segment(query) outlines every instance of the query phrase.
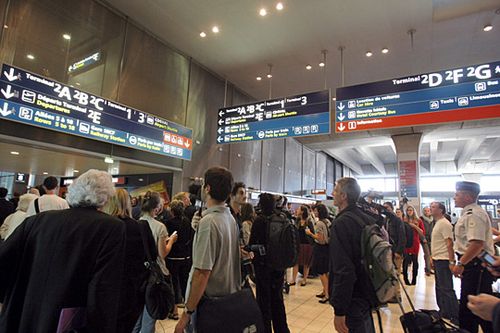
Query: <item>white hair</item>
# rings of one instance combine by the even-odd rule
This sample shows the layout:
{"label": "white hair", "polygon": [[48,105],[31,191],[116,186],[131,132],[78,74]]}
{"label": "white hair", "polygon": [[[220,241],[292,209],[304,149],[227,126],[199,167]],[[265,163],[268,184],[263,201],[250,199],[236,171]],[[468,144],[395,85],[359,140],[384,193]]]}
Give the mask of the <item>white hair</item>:
{"label": "white hair", "polygon": [[29,206],[30,202],[38,198],[39,196],[30,193],[26,193],[26,194],[21,195],[19,199],[18,205],[16,210],[19,210],[25,212],[27,211]]}
{"label": "white hair", "polygon": [[100,208],[104,206],[109,199],[111,197],[115,194],[115,190],[111,175],[108,172],[91,169],[81,175],[69,186],[66,198],[69,205],[73,207],[95,207]]}

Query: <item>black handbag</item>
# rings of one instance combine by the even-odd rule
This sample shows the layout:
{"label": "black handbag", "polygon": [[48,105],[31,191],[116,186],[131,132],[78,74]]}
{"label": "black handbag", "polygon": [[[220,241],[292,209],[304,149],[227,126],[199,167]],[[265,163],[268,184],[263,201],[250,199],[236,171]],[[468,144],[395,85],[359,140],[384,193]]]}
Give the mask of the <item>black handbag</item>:
{"label": "black handbag", "polygon": [[250,288],[244,288],[242,290],[223,297],[203,297],[197,307],[196,314],[196,329],[198,333],[224,333],[263,332],[264,328],[262,316],[260,309]]}
{"label": "black handbag", "polygon": [[145,287],[145,303],[146,309],[151,318],[159,320],[164,320],[173,309],[175,304],[175,296],[170,276],[165,276],[162,271],[156,260],[156,255],[153,259],[149,247],[146,232],[144,228],[149,228],[147,221],[142,220],[138,222],[143,224],[141,232],[145,254],[147,260],[143,263],[149,272]]}

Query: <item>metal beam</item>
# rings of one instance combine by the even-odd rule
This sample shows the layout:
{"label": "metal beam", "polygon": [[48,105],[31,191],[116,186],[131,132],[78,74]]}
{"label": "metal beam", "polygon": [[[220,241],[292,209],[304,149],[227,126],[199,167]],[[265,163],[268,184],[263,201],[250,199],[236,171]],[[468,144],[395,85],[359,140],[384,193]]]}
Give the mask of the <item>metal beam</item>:
{"label": "metal beam", "polygon": [[431,141],[430,144],[430,149],[429,156],[430,166],[429,170],[431,174],[434,174],[436,170],[437,157],[438,153],[438,149],[439,141]]}
{"label": "metal beam", "polygon": [[383,175],[387,174],[386,173],[384,164],[376,154],[373,150],[368,147],[361,146],[354,149],[356,150],[368,160],[375,168],[375,169]]}
{"label": "metal beam", "polygon": [[325,152],[327,153],[350,168],[357,173],[361,175],[365,174],[364,173],[360,164],[356,161],[350,156],[351,151],[347,151],[346,149],[341,149],[343,150],[326,150]]}
{"label": "metal beam", "polygon": [[477,137],[471,139],[467,141],[466,145],[463,148],[459,156],[456,161],[457,169],[460,172],[466,166],[467,162],[469,162],[474,153],[475,153],[482,143],[486,138],[486,136],[475,136]]}

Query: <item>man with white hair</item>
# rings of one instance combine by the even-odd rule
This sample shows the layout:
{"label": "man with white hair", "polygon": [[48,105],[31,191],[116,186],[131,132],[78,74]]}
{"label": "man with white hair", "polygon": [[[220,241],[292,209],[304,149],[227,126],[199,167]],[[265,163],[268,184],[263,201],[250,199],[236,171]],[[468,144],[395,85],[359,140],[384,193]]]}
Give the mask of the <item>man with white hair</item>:
{"label": "man with white hair", "polygon": [[121,277],[124,265],[125,226],[123,222],[100,211],[115,191],[111,176],[105,171],[89,170],[74,181],[68,190],[67,197],[70,209],[49,211],[27,218],[0,247],[0,301],[4,305],[0,321],[0,332],[56,332],[64,319],[73,316],[85,315],[87,320],[78,327],[69,327],[77,331],[96,332],[116,332]]}

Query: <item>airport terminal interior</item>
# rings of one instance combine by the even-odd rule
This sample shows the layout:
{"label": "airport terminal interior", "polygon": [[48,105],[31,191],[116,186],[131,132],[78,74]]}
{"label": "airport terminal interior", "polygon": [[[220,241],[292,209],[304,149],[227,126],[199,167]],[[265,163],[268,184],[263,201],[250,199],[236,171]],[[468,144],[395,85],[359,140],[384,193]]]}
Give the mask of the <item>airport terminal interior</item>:
{"label": "airport terminal interior", "polygon": [[[235,181],[245,183],[249,202],[256,205],[262,192],[286,196],[293,211],[302,204],[313,205],[321,201],[334,213],[333,190],[338,179],[351,176],[359,182],[363,196],[379,203],[408,204],[415,207],[419,216],[433,201],[443,202],[454,224],[462,212],[453,199],[456,181],[473,181],[480,185],[479,205],[487,211],[495,228],[500,220],[500,0],[349,0],[257,0],[169,0],[0,0],[0,71],[0,186],[8,189],[7,200],[40,185],[48,175],[58,178],[58,194],[64,197],[68,186],[81,174],[91,169],[109,171],[117,188],[125,188],[132,197],[142,197],[149,191],[159,192],[167,202],[177,193],[199,184],[207,168],[220,165],[230,170]],[[306,286],[294,285],[284,297],[290,332],[334,332],[332,306],[319,303],[315,295],[322,290],[320,278],[313,276]],[[406,286],[416,308],[437,309],[433,275],[424,274],[424,257],[420,252],[420,272],[416,285]],[[384,332],[404,332],[399,321],[401,310],[396,303],[381,309]],[[173,332],[177,320],[158,321],[155,332]],[[460,279],[454,278],[455,293],[460,296]],[[409,312],[409,304],[403,295],[403,305]],[[201,197],[192,201],[199,207]]]}

